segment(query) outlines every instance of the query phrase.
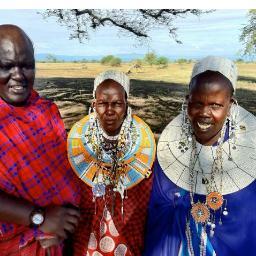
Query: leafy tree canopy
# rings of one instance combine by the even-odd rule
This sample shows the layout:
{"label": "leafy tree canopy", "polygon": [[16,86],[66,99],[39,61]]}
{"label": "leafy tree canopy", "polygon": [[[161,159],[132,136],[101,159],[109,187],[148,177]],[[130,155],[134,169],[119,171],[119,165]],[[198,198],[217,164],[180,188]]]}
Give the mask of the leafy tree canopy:
{"label": "leafy tree canopy", "polygon": [[81,42],[90,38],[90,33],[102,27],[116,27],[120,29],[120,31],[125,32],[125,36],[129,35],[134,36],[138,39],[145,39],[150,38],[149,32],[155,29],[163,28],[167,28],[169,35],[178,43],[182,43],[177,37],[177,28],[174,23],[175,19],[180,18],[184,18],[189,15],[194,15],[198,16],[204,13],[211,12],[197,9],[132,9],[134,10],[126,9],[48,9],[42,12],[42,13],[45,18],[50,17],[56,17],[59,23],[67,27],[70,31],[70,39],[77,39]]}
{"label": "leafy tree canopy", "polygon": [[249,20],[248,24],[244,27],[243,27],[241,36],[240,37],[240,42],[241,40],[244,44],[245,45],[244,52],[245,55],[256,55],[256,9],[251,9],[248,14]]}

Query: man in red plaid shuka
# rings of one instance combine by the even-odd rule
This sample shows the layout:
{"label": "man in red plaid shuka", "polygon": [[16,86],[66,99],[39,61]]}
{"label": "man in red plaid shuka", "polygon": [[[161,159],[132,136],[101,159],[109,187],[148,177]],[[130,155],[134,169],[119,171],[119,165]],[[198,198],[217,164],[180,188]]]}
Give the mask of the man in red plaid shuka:
{"label": "man in red plaid shuka", "polygon": [[1,256],[28,256],[32,255],[41,256],[47,255],[56,256],[62,255],[64,245],[63,241],[67,238],[68,234],[73,232],[78,223],[80,215],[78,210],[73,206],[78,206],[80,201],[77,180],[70,167],[66,155],[66,136],[64,126],[56,105],[47,100],[41,98],[33,89],[35,74],[35,63],[32,43],[26,34],[19,27],[12,25],[0,25],[0,32],[0,252]]}

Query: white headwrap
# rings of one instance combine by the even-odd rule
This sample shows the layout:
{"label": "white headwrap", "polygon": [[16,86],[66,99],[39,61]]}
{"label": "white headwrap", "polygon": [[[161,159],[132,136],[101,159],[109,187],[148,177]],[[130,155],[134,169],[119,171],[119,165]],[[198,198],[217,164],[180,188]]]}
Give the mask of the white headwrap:
{"label": "white headwrap", "polygon": [[235,63],[230,60],[226,58],[213,56],[209,56],[204,58],[199,61],[194,65],[191,77],[191,80],[197,75],[202,73],[206,71],[216,71],[220,73],[226,77],[231,83],[233,87],[233,88],[235,92],[236,87],[237,75],[237,69]]}
{"label": "white headwrap", "polygon": [[111,79],[115,81],[121,85],[124,89],[127,95],[128,98],[129,94],[130,86],[130,81],[128,76],[124,73],[120,71],[110,70],[108,70],[101,73],[95,78],[94,83],[93,96],[95,99],[95,93],[98,86],[104,81],[108,79]]}

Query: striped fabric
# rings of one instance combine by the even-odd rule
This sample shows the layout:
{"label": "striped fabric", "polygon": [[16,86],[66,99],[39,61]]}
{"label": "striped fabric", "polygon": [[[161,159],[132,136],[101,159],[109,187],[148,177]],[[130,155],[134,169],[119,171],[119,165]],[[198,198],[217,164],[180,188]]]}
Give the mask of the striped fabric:
{"label": "striped fabric", "polygon": [[[56,105],[49,101],[41,98],[37,92],[33,91],[26,105],[22,107],[16,107],[8,104],[0,98],[0,189],[19,198],[23,198],[39,206],[46,206],[52,204],[60,205],[71,204],[78,206],[80,202],[78,181],[69,165],[66,153],[66,135],[63,123]],[[15,241],[19,241],[20,248],[25,246],[37,237],[44,235],[39,232],[30,228],[13,224],[0,222],[0,250],[4,247],[5,241],[14,235],[16,236]]]}

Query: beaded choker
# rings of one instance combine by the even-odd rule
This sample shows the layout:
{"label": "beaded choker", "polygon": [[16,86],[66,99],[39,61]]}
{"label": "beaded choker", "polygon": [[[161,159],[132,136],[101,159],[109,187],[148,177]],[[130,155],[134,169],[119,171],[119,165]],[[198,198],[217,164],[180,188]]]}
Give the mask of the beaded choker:
{"label": "beaded choker", "polygon": [[111,141],[115,141],[118,140],[119,134],[112,136],[108,135],[101,127],[103,137],[107,140]]}

